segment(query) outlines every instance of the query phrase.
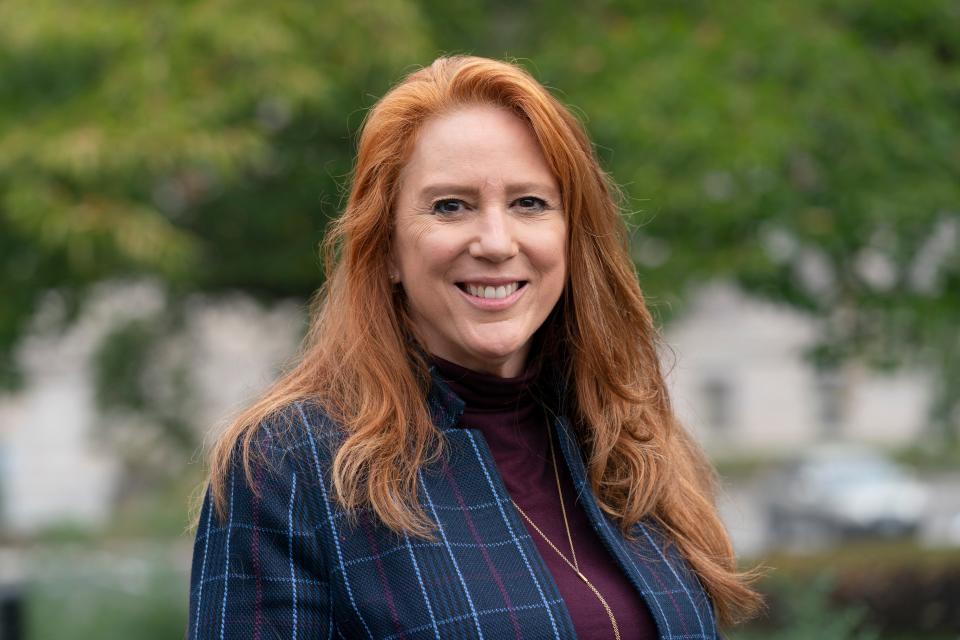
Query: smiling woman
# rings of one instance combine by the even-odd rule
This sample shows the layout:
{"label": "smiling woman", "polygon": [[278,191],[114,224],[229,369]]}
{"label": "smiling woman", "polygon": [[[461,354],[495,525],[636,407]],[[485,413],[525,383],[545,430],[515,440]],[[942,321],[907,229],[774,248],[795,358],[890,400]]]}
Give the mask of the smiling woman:
{"label": "smiling woman", "polygon": [[528,124],[507,110],[486,105],[471,105],[425,123],[401,175],[395,210],[392,268],[404,290],[415,333],[429,353],[477,371],[508,377],[518,376],[526,363],[532,337],[556,305],[566,281],[566,222],[556,181]]}
{"label": "smiling woman", "polygon": [[584,130],[569,111],[523,70],[510,64],[476,57],[443,58],[405,78],[373,107],[363,127],[348,204],[325,241],[328,280],[319,294],[299,361],[225,431],[212,452],[210,485],[199,517],[192,576],[189,637],[500,638],[717,638],[717,626],[745,618],[760,602],[736,566],[730,542],[713,505],[713,473],[699,449],[673,415],[657,356],[657,334],[628,256],[624,223]]}

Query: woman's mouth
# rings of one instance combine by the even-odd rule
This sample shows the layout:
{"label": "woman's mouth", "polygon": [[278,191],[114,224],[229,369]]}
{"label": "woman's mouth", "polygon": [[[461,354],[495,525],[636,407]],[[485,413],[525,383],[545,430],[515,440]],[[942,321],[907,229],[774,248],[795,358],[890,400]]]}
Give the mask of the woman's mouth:
{"label": "woman's mouth", "polygon": [[525,281],[514,281],[508,283],[496,285],[466,282],[459,282],[455,284],[463,291],[473,297],[485,299],[502,299],[511,295],[519,289],[528,283]]}

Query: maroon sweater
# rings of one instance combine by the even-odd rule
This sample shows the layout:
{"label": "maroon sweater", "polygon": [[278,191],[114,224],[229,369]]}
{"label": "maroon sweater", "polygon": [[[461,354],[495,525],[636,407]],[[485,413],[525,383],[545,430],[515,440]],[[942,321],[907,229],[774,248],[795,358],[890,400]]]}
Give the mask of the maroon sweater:
{"label": "maroon sweater", "polygon": [[[433,361],[442,377],[466,404],[460,426],[481,430],[490,449],[510,496],[564,554],[572,559],[562,515],[550,453],[547,419],[534,384],[537,371],[530,369],[517,378],[503,378],[475,372],[434,356]],[[631,585],[590,525],[584,510],[577,502],[573,485],[562,459],[558,443],[554,441],[564,502],[571,535],[580,569],[604,597],[614,613],[623,640],[652,640],[658,637],[655,624],[643,600]],[[600,602],[588,587],[527,522],[521,518],[555,580],[580,638],[603,639],[614,637],[610,621]]]}

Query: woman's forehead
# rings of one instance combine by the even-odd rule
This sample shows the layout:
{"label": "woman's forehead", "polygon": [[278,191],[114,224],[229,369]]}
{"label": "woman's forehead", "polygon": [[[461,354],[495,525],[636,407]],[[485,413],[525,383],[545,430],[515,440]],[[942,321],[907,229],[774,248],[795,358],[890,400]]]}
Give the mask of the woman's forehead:
{"label": "woman's forehead", "polygon": [[419,196],[435,195],[452,187],[478,191],[494,186],[505,191],[522,191],[524,186],[537,186],[541,189],[556,189],[556,181],[548,166],[542,150],[528,123],[505,109],[485,105],[468,107],[427,121],[421,130],[407,162],[401,172],[401,181]]}

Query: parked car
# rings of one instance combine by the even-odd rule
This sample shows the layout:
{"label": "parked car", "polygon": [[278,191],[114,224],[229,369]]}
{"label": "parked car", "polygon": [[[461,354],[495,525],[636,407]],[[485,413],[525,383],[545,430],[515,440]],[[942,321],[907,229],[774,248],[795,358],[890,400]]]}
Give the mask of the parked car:
{"label": "parked car", "polygon": [[816,448],[788,462],[773,475],[768,486],[767,513],[773,544],[784,546],[819,546],[842,538],[913,536],[921,526],[929,500],[929,493],[925,486],[888,458],[874,451],[850,446],[833,445]]}

